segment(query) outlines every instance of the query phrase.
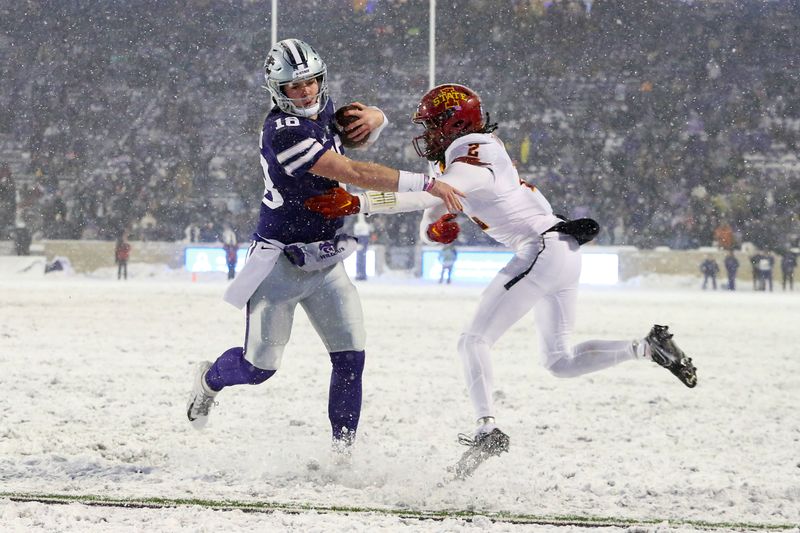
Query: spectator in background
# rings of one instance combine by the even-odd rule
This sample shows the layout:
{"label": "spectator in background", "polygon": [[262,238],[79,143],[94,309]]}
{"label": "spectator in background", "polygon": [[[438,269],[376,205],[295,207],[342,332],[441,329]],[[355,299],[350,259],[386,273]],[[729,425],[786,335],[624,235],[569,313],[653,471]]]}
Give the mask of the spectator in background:
{"label": "spectator in background", "polygon": [[200,241],[200,227],[196,223],[192,222],[184,229],[184,242],[193,243]]}
{"label": "spectator in background", "polygon": [[523,138],[520,144],[520,162],[523,166],[527,166],[530,158],[531,145],[530,136],[526,133]]}
{"label": "spectator in background", "polygon": [[447,273],[447,277],[446,284],[451,284],[452,271],[457,258],[457,251],[454,244],[450,243],[441,249],[438,258],[442,266],[439,283],[441,284],[444,280],[445,272]]}
{"label": "spectator in background", "polygon": [[228,271],[227,279],[230,280],[234,279],[238,260],[238,243],[234,240],[223,243],[223,248],[225,252]]}
{"label": "spectator in background", "polygon": [[757,268],[758,286],[758,290],[766,291],[768,286],[771,293],[773,290],[773,276],[774,258],[771,253],[765,252],[764,254],[760,254],[756,267]]}
{"label": "spectator in background", "polygon": [[372,230],[372,225],[367,222],[364,214],[358,214],[358,218],[353,228],[353,232],[358,242],[358,248],[356,252],[356,275],[355,279],[363,281],[367,279],[367,271],[366,267],[367,261],[367,251]]}
{"label": "spectator in background", "polygon": [[219,235],[215,226],[213,222],[209,221],[200,227],[199,236],[199,242],[217,242],[219,239]]}
{"label": "spectator in background", "polygon": [[123,278],[127,281],[127,266],[131,249],[131,245],[127,240],[127,236],[124,231],[117,239],[115,247],[115,261],[118,267],[117,275],[119,280]]}
{"label": "spectator in background", "polygon": [[760,285],[759,263],[763,255],[759,252],[757,252],[750,257],[750,261],[752,269],[753,286],[753,290],[761,290]]}
{"label": "spectator in background", "polygon": [[736,276],[739,265],[739,262],[735,256],[733,250],[729,250],[728,254],[724,261],[724,265],[727,273],[728,281],[728,289],[734,292],[735,288]]}
{"label": "spectator in background", "polygon": [[716,261],[709,256],[700,264],[700,269],[704,277],[703,280],[702,289],[706,291],[708,281],[711,280],[713,290],[717,290],[716,276],[719,271],[719,267]]}
{"label": "spectator in background", "polygon": [[717,243],[718,247],[724,250],[732,250],[734,245],[734,236],[732,227],[727,222],[723,222],[714,229],[714,239]]}
{"label": "spectator in background", "polygon": [[0,239],[6,239],[6,232],[12,228],[16,217],[16,188],[9,165],[5,163],[0,163]]}
{"label": "spectator in background", "polygon": [[19,256],[26,256],[30,254],[30,247],[32,240],[31,234],[24,222],[20,222],[16,227],[14,231],[14,242],[16,254]]}
{"label": "spectator in background", "polygon": [[782,287],[785,292],[787,285],[787,281],[789,286],[789,290],[793,291],[793,279],[794,271],[797,265],[797,255],[791,251],[786,251],[783,255],[781,260],[782,280]]}

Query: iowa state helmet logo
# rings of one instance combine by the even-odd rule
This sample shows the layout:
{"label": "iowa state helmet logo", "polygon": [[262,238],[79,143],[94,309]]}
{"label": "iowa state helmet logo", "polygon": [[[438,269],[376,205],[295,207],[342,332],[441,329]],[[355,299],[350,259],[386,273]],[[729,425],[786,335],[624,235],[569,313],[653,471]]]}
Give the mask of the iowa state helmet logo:
{"label": "iowa state helmet logo", "polygon": [[456,107],[460,106],[461,102],[468,100],[468,95],[453,87],[449,87],[447,88],[443,88],[433,99],[433,105],[437,107],[441,105],[447,108]]}

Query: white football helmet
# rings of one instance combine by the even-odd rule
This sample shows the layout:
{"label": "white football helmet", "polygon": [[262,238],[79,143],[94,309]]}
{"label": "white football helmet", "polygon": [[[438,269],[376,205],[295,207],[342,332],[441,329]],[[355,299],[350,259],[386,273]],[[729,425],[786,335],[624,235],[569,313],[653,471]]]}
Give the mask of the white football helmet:
{"label": "white football helmet", "polygon": [[[264,65],[266,86],[274,102],[282,111],[296,116],[309,117],[315,115],[324,108],[328,100],[327,77],[326,65],[314,48],[303,41],[291,38],[280,41],[274,44],[267,56]],[[292,100],[286,96],[282,87],[291,83],[314,78],[318,78],[319,92],[317,102],[311,106],[302,108],[295,106]]]}

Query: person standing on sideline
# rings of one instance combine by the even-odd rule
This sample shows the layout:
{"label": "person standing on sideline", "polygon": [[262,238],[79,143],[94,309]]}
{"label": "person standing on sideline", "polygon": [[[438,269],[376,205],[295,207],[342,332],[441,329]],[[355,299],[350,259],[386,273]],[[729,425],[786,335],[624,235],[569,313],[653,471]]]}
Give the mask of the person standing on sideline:
{"label": "person standing on sideline", "polygon": [[774,256],[768,251],[764,251],[764,253],[759,255],[757,266],[759,282],[759,290],[766,291],[768,286],[770,292],[773,292],[773,278]]}
{"label": "person standing on sideline", "polygon": [[358,242],[358,247],[356,253],[356,280],[363,281],[367,280],[367,252],[372,231],[372,225],[367,222],[366,218],[363,214],[359,214],[356,222],[353,228],[354,235]]}
{"label": "person standing on sideline", "polygon": [[223,243],[223,248],[226,258],[226,263],[228,270],[227,279],[232,280],[235,278],[238,261],[238,244],[234,237],[234,240]]}
{"label": "person standing on sideline", "polygon": [[[334,106],[328,94],[328,77],[325,63],[315,49],[299,39],[286,39],[273,44],[263,65],[266,85],[272,104],[263,124],[259,146],[265,186],[258,225],[245,264],[226,291],[224,299],[239,308],[246,308],[244,345],[227,349],[213,362],[205,361],[198,365],[186,411],[188,420],[198,429],[204,427],[222,389],[243,384],[260,384],[274,375],[279,368],[290,335],[296,306],[301,304],[328,351],[331,368],[328,409],[334,448],[347,456],[356,436],[361,410],[366,337],[361,306],[356,288],[347,275],[341,261],[355,249],[355,239],[340,232],[344,218],[328,219],[303,207],[306,199],[337,187],[340,181],[361,187],[392,191],[425,191],[442,199],[452,210],[460,210],[460,191],[429,176],[397,170],[374,163],[355,161],[346,157],[334,121]],[[357,117],[342,134],[352,141],[372,143],[388,121],[379,109],[356,103],[348,115]]]}
{"label": "person standing on sideline", "polygon": [[16,255],[21,256],[26,256],[30,254],[30,249],[32,241],[32,237],[30,232],[23,221],[20,221],[16,226],[14,230],[13,238]]}
{"label": "person standing on sideline", "polygon": [[[478,425],[473,433],[460,435],[460,442],[468,447],[455,469],[457,477],[467,477],[486,458],[509,450],[509,437],[497,426],[492,396],[493,384],[491,348],[507,330],[533,309],[538,324],[541,363],[556,377],[569,378],[604,369],[629,360],[653,361],[670,370],[682,383],[691,388],[696,385],[696,371],[689,358],[675,344],[667,326],[655,325],[646,336],[630,340],[591,340],[573,346],[568,339],[575,325],[578,284],[581,268],[580,245],[594,238],[600,227],[591,219],[565,221],[554,215],[550,204],[539,189],[522,182],[502,142],[492,132],[497,128],[484,113],[479,96],[468,87],[446,83],[432,89],[422,97],[412,121],[424,127],[424,133],[412,140],[417,153],[430,161],[432,170],[439,170],[436,180],[457,184],[464,193],[463,212],[490,236],[513,250],[515,255],[483,292],[478,308],[458,341],[458,348]],[[394,213],[424,209],[419,235],[426,242],[452,243],[459,235],[459,227],[440,200],[418,193],[390,194],[368,191],[354,196],[339,189],[306,201],[309,208],[333,219],[343,214],[368,213]]]}
{"label": "person standing on sideline", "polygon": [[726,271],[728,279],[728,289],[731,291],[735,291],[736,276],[739,266],[739,262],[736,257],[733,250],[729,250],[727,256],[725,257],[724,264]]}
{"label": "person standing on sideline", "polygon": [[131,246],[127,239],[127,235],[124,231],[118,238],[115,245],[115,261],[118,267],[117,275],[119,280],[124,278],[126,281],[128,276],[127,268],[131,250]]}
{"label": "person standing on sideline", "polygon": [[446,281],[447,285],[451,283],[452,271],[458,255],[454,244],[452,242],[445,245],[440,251],[438,258],[442,267],[439,282],[441,284],[445,278],[445,272],[447,276]]}
{"label": "person standing on sideline", "polygon": [[759,264],[763,256],[760,252],[756,251],[751,257],[750,255],[750,261],[752,269],[753,289],[755,291],[759,290],[763,290],[763,287],[761,285],[761,277],[759,268]]}
{"label": "person standing on sideline", "polygon": [[782,256],[781,262],[782,282],[782,287],[785,292],[788,283],[790,291],[793,291],[793,281],[794,271],[797,265],[797,255],[793,252],[787,249]]}
{"label": "person standing on sideline", "polygon": [[706,290],[708,281],[711,280],[713,290],[717,290],[716,276],[719,271],[719,267],[716,261],[709,256],[700,264],[700,269],[704,277],[701,289]]}

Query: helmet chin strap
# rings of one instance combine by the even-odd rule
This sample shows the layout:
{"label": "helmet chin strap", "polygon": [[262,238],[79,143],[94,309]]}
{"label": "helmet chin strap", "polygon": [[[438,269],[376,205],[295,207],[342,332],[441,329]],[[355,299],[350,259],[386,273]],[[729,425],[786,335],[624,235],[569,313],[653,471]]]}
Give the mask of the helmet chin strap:
{"label": "helmet chin strap", "polygon": [[296,114],[303,117],[307,118],[318,114],[320,110],[320,105],[318,101],[316,103],[308,107],[304,108],[300,108],[296,106],[293,106]]}

